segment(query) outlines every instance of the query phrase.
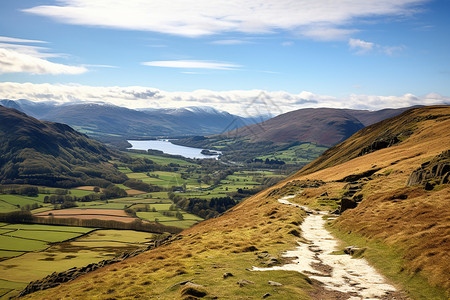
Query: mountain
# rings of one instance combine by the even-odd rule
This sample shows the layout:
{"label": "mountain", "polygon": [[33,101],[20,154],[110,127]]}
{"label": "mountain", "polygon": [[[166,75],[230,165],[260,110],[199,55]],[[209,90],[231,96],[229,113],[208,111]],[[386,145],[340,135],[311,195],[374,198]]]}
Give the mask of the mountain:
{"label": "mountain", "polygon": [[224,111],[219,111],[211,107],[187,107],[186,108],[164,109],[145,111],[149,115],[155,118],[160,115],[166,115],[169,119],[180,127],[179,131],[183,133],[183,130],[191,135],[207,135],[211,134],[222,133],[231,128],[241,127],[249,124],[253,124],[262,120],[258,118],[254,119],[250,118],[245,118],[234,115]]}
{"label": "mountain", "polygon": [[89,182],[99,185],[104,185],[110,182],[121,182],[125,180],[124,176],[110,165],[109,161],[113,153],[101,144],[76,131],[64,124],[40,121],[14,109],[0,106],[0,184],[20,183],[64,187],[68,187],[85,184]]}
{"label": "mountain", "polygon": [[328,146],[332,146],[344,140],[362,128],[402,113],[411,108],[389,109],[385,109],[377,111],[343,109],[321,108],[308,108],[306,109],[301,109],[282,114],[263,122],[229,131],[225,134],[232,137],[244,137],[249,138],[253,141],[271,141],[276,143],[303,142],[309,142]]}
{"label": "mountain", "polygon": [[22,99],[16,101],[4,99],[0,102],[2,106],[14,108],[38,119],[67,124],[82,132],[94,137],[105,136],[112,138],[119,136],[126,139],[139,138],[152,138],[164,136],[208,135],[221,133],[227,130],[262,121],[268,117],[252,118],[244,118],[214,109],[210,107],[192,107],[173,109],[151,109],[135,110],[108,104],[76,103],[58,104],[54,102],[34,102]]}
{"label": "mountain", "polygon": [[301,109],[282,114],[268,120],[257,124],[235,129],[226,133],[227,136],[234,137],[243,137],[255,142],[262,141],[270,141],[275,143],[306,142],[314,143],[327,146],[332,146],[344,140],[365,126],[360,121],[347,112],[343,110],[327,108],[309,108],[307,109]]}
{"label": "mountain", "polygon": [[412,106],[414,107],[409,107],[394,109],[384,109],[376,111],[363,110],[359,110],[345,109],[345,111],[359,120],[364,126],[368,126],[377,123],[381,121],[395,116],[411,108],[419,107],[421,106]]}
{"label": "mountain", "polygon": [[[299,226],[308,214],[300,208],[280,203],[278,199],[290,195],[290,202],[323,210],[341,208],[342,214],[328,220],[332,232],[343,240],[345,245],[353,245],[358,251],[354,261],[356,265],[358,255],[366,258],[397,286],[404,290],[406,295],[387,295],[387,299],[447,299],[450,294],[450,282],[448,265],[450,208],[448,204],[450,191],[449,177],[450,106],[433,106],[409,110],[398,116],[370,126],[330,149],[328,153],[286,180],[247,199],[218,217],[204,221],[184,231],[175,239],[157,248],[110,266],[100,269],[54,288],[29,295],[29,299],[50,299],[66,295],[80,300],[105,297],[116,298],[192,299],[196,298],[221,299],[257,298],[292,299],[345,299],[355,296],[347,291],[338,292],[326,288],[315,279],[317,274],[275,270],[262,272],[250,271],[254,266],[265,267],[285,264],[293,260],[282,255],[306,240]],[[384,147],[379,147],[373,142],[384,135],[396,137],[401,140]],[[319,262],[314,268],[318,268],[320,273],[329,272],[334,268]],[[343,209],[347,200],[355,203],[354,208]],[[345,154],[345,158],[341,159],[337,153]],[[342,255],[343,251],[336,251],[334,255]]]}

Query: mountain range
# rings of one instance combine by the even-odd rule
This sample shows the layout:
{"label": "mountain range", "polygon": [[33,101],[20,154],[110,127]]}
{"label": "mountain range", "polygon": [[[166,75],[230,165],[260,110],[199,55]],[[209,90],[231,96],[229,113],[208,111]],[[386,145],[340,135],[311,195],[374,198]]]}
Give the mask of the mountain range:
{"label": "mountain range", "polygon": [[38,119],[68,124],[77,130],[92,136],[118,136],[128,139],[194,135],[205,135],[221,133],[226,129],[235,128],[265,120],[269,116],[264,116],[253,118],[247,118],[241,117],[209,107],[194,107],[167,109],[157,109],[137,110],[106,104],[78,103],[71,103],[60,105],[54,102],[34,102],[26,100],[5,100],[0,100],[0,105],[17,109]]}

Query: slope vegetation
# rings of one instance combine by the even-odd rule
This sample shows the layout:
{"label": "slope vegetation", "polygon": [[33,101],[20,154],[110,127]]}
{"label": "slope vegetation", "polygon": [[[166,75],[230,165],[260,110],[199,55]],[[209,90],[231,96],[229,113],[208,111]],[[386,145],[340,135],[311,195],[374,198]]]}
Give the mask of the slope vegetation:
{"label": "slope vegetation", "polygon": [[[381,240],[384,244],[399,250],[405,263],[397,271],[412,277],[421,276],[427,279],[430,285],[443,287],[448,292],[450,288],[449,266],[444,262],[449,261],[450,245],[448,241],[450,234],[450,190],[448,178],[450,167],[448,156],[450,141],[450,106],[433,106],[409,110],[399,116],[365,128],[344,142],[326,151],[324,155],[295,175],[295,179],[319,179],[329,182],[320,189],[322,193],[326,192],[360,204],[355,208],[346,210],[337,220],[335,226],[342,231],[356,233],[373,240]],[[331,198],[306,193],[299,196],[298,200],[304,203],[317,203]],[[416,176],[422,170],[424,176]]]}
{"label": "slope vegetation", "polygon": [[91,183],[98,186],[107,181],[121,182],[127,178],[112,167],[108,162],[111,158],[112,153],[100,143],[90,139],[84,135],[77,132],[68,126],[63,124],[40,121],[16,110],[0,106],[0,183],[4,184],[13,183],[21,183],[52,186],[67,187],[84,184],[88,180],[101,179]]}

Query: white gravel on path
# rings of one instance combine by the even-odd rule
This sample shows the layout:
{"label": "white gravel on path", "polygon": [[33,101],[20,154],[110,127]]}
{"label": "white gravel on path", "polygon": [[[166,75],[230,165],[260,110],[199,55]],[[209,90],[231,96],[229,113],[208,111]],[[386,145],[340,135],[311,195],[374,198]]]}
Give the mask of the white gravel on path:
{"label": "white gravel on path", "polygon": [[363,258],[355,259],[348,255],[333,255],[332,252],[342,250],[338,248],[339,241],[331,235],[325,228],[326,221],[322,217],[327,212],[314,212],[306,207],[287,201],[295,196],[287,196],[277,200],[281,203],[301,208],[310,213],[304,220],[300,227],[302,231],[302,236],[310,243],[303,243],[299,242],[299,247],[294,250],[286,252],[283,257],[296,257],[292,262],[282,266],[276,266],[268,268],[260,268],[254,267],[252,271],[282,270],[297,271],[305,274],[310,278],[317,280],[322,283],[326,289],[347,293],[350,300],[363,299],[389,299],[389,294],[397,291],[395,287],[386,283],[385,279]]}

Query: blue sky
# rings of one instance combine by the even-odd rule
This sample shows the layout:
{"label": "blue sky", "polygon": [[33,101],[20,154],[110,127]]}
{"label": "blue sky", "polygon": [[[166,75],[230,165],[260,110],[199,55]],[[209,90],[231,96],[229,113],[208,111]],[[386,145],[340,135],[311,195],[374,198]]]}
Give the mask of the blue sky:
{"label": "blue sky", "polygon": [[450,1],[394,0],[363,1],[359,0],[326,1],[288,0],[144,1],[70,0],[62,1],[40,0],[1,0],[0,5],[0,98],[17,99],[23,98],[35,101],[101,101],[134,108],[147,107],[209,106],[242,114],[243,108],[257,103],[274,106],[281,112],[299,108],[324,106],[375,109],[413,105],[450,103],[450,87]]}

